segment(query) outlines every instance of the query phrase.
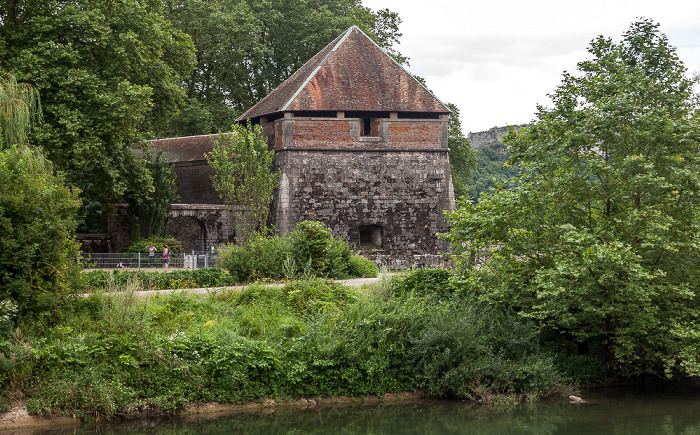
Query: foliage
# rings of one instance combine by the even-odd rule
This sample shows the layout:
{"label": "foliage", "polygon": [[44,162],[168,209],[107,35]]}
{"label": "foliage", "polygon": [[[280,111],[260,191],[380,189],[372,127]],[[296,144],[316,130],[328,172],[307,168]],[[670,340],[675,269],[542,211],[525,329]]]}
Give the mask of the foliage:
{"label": "foliage", "polygon": [[379,270],[375,262],[371,260],[356,254],[352,254],[349,260],[348,267],[348,275],[369,278],[373,278],[377,277]]}
{"label": "foliage", "polygon": [[160,414],[175,413],[187,403],[206,402],[239,403],[271,398],[379,394],[425,388],[441,395],[486,401],[519,400],[545,395],[558,376],[545,353],[540,353],[532,328],[516,316],[506,316],[495,309],[485,310],[473,301],[459,298],[439,306],[428,302],[410,290],[403,296],[388,299],[322,279],[291,282],[282,288],[251,285],[239,291],[219,291],[204,296],[180,293],[144,298],[133,295],[142,288],[134,279],[107,287],[107,292],[73,299],[75,315],[54,326],[36,331],[30,327],[0,342],[0,378],[4,385],[27,398],[30,412],[44,414],[60,413],[90,419],[102,416],[132,417],[141,413]]}
{"label": "foliage", "polygon": [[255,234],[246,247],[228,245],[220,251],[221,267],[227,270],[242,283],[260,278],[283,279],[314,276],[340,279],[350,277],[351,250],[347,242],[332,235],[332,231],[320,222],[312,221],[303,221],[297,225],[296,229],[284,236]]}
{"label": "foliage", "polygon": [[452,179],[456,199],[469,194],[469,183],[477,166],[477,153],[471,145],[468,139],[464,136],[459,118],[460,112],[456,105],[449,103],[446,105],[451,111],[448,126],[448,144],[450,151],[449,155]]}
{"label": "foliage", "polygon": [[164,6],[166,16],[174,26],[191,37],[196,50],[197,66],[185,80],[187,98],[180,114],[171,117],[167,126],[159,133],[161,137],[183,136],[214,133],[228,129],[237,117],[273,90],[332,40],[352,25],[357,25],[401,63],[406,60],[392,48],[401,36],[398,30],[399,18],[397,14],[386,10],[373,11],[363,6],[359,0],[338,0],[291,2],[279,0],[271,0],[263,3],[246,0],[217,0],[213,1],[191,0],[182,1],[166,0]]}
{"label": "foliage", "polygon": [[39,93],[35,87],[26,83],[17,83],[16,77],[10,74],[1,74],[0,79],[0,133],[3,137],[0,141],[0,150],[4,149],[3,142],[9,146],[16,144],[26,144],[30,129],[34,124],[42,121],[42,114]]}
{"label": "foliage", "polygon": [[150,237],[140,238],[133,241],[128,247],[124,248],[122,252],[129,253],[149,253],[149,247],[152,243],[156,248],[162,252],[162,246],[167,245],[171,253],[179,253],[183,252],[182,244],[172,236],[166,236],[154,235]]}
{"label": "foliage", "polygon": [[206,155],[209,165],[216,171],[212,178],[213,185],[226,205],[230,206],[233,219],[237,244],[241,246],[247,245],[257,231],[262,228],[266,223],[273,191],[279,178],[279,172],[272,171],[274,152],[268,149],[267,141],[260,125],[252,126],[249,121],[246,127],[238,124],[233,126],[233,133],[219,135],[214,141],[212,152]]}
{"label": "foliage", "polygon": [[533,327],[512,314],[485,306],[473,300],[466,300],[447,309],[441,307],[433,313],[424,331],[416,340],[413,351],[414,357],[424,382],[421,386],[433,395],[464,398],[485,403],[517,403],[549,391],[562,384],[563,378],[554,366],[553,357],[542,352]]}
{"label": "foliage", "polygon": [[599,36],[588,49],[593,58],[578,64],[579,75],[564,74],[562,83],[551,96],[554,108],[539,107],[537,122],[508,141],[513,161],[520,163],[524,172],[514,189],[481,195],[478,205],[465,204],[450,217],[452,228],[448,236],[461,263],[471,271],[470,281],[485,300],[517,310],[523,316],[534,319],[543,330],[555,332],[586,349],[600,348],[599,354],[613,372],[627,374],[699,375],[697,339],[699,304],[698,236],[700,232],[700,195],[698,101],[692,87],[697,80],[685,78],[686,69],[656,24],[646,19],[633,23],[619,43]]}
{"label": "foliage", "polygon": [[298,223],[295,229],[290,235],[290,245],[298,267],[303,268],[309,263],[312,272],[317,276],[335,278],[346,277],[350,255],[350,249],[348,243],[334,237],[330,228],[317,221],[303,221]]}
{"label": "foliage", "polygon": [[0,302],[10,301],[18,307],[19,315],[48,316],[62,312],[59,307],[66,305],[65,296],[72,293],[71,283],[78,272],[72,262],[77,252],[77,246],[72,238],[75,227],[74,216],[80,203],[77,192],[64,187],[63,175],[54,172],[51,164],[40,152],[21,145],[0,151]]}
{"label": "foliage", "polygon": [[211,288],[235,285],[241,281],[227,271],[216,267],[187,269],[167,271],[153,271],[149,272],[143,271],[95,270],[83,273],[85,277],[84,281],[85,291],[92,292],[99,290],[107,290],[124,287],[135,281],[143,290],[152,290],[198,288]]}
{"label": "foliage", "polygon": [[263,278],[279,279],[288,277],[289,273],[285,269],[285,265],[292,256],[290,251],[289,240],[275,235],[264,236],[260,234],[256,234],[247,246],[243,248],[233,245],[228,245],[220,250],[221,266],[234,276],[241,283],[247,282],[252,279]]}
{"label": "foliage", "polygon": [[242,283],[249,282],[254,273],[255,263],[253,255],[246,248],[231,244],[230,244],[220,249],[221,262],[221,266],[233,276],[237,282]]}
{"label": "foliage", "polygon": [[[119,0],[106,2],[88,0],[40,2],[29,0],[9,0],[0,2],[0,39],[5,43],[0,55],[0,68],[35,86],[41,94],[45,123],[36,127],[30,141],[44,150],[46,155],[65,175],[68,185],[78,186],[86,197],[96,197],[102,207],[90,209],[100,214],[112,204],[123,200],[127,192],[136,201],[147,199],[153,183],[144,162],[135,158],[129,148],[138,140],[156,128],[176,110],[184,95],[180,82],[194,68],[194,51],[190,38],[175,28],[164,18],[160,1]],[[102,227],[90,228],[83,224],[81,232],[102,232]],[[99,225],[101,219],[87,216],[85,222]]]}
{"label": "foliage", "polygon": [[168,214],[170,210],[171,204],[178,202],[179,198],[175,182],[176,177],[174,171],[164,159],[163,154],[159,152],[154,154],[146,153],[146,168],[153,181],[153,191],[149,193],[147,197],[135,202],[132,198],[129,208],[134,237],[165,236],[167,229]]}
{"label": "foliage", "polygon": [[477,164],[472,177],[468,184],[469,190],[469,198],[474,203],[478,202],[480,196],[483,192],[492,191],[499,188],[509,188],[513,178],[520,176],[520,170],[519,165],[509,160],[510,154],[507,149],[506,145],[500,142],[495,142],[484,146],[476,150],[477,160]]}
{"label": "foliage", "polygon": [[399,277],[392,285],[392,293],[397,297],[405,297],[413,293],[416,297],[425,298],[430,301],[442,301],[450,299],[456,290],[451,280],[453,272],[447,269],[433,268],[425,268],[413,270]]}

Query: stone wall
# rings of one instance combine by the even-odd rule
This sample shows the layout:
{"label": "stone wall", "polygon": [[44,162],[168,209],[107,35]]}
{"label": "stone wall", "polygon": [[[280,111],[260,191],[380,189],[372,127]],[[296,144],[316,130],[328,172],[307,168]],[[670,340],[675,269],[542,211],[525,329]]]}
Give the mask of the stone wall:
{"label": "stone wall", "polygon": [[107,234],[111,237],[110,252],[119,252],[130,245],[132,242],[132,229],[129,214],[129,205],[126,203],[119,203],[114,206],[114,213],[102,217],[105,221],[103,225],[107,229]]}
{"label": "stone wall", "polygon": [[176,181],[177,191],[180,198],[179,202],[186,204],[215,204],[219,205],[223,203],[213,186],[211,181],[211,177],[215,172],[208,164],[206,160],[197,160],[199,161],[178,162],[173,165],[173,169],[176,175]]}
{"label": "stone wall", "polygon": [[[335,235],[346,239],[352,247],[378,262],[397,269],[441,263],[448,246],[435,235],[448,229],[444,211],[455,209],[446,136],[447,119],[384,119],[377,123],[379,136],[359,136],[359,119],[288,118],[277,120],[275,127],[265,126],[275,150],[275,167],[281,170],[280,185],[273,202],[273,220],[281,234],[294,229],[297,223],[306,220],[318,220],[332,228]],[[280,131],[290,134],[280,140],[275,134]]]}

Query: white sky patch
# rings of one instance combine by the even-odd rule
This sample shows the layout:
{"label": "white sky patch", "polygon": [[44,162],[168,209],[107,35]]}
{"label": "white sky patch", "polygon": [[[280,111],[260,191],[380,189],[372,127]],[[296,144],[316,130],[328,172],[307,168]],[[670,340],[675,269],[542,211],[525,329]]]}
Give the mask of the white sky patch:
{"label": "white sky patch", "polygon": [[410,58],[409,72],[425,78],[428,86],[441,101],[454,103],[459,107],[464,131],[481,131],[496,126],[527,123],[533,120],[537,104],[548,105],[550,101],[546,94],[553,92],[560,82],[563,71],[575,72],[577,63],[590,57],[586,50],[593,39],[600,35],[619,41],[621,36],[639,16],[657,21],[690,73],[700,73],[700,3],[677,0],[590,0],[583,2],[560,0],[497,0],[483,1],[433,0],[429,2],[413,0],[363,0],[363,4],[374,10],[387,8],[398,13],[403,21],[400,30],[403,35],[397,50]]}

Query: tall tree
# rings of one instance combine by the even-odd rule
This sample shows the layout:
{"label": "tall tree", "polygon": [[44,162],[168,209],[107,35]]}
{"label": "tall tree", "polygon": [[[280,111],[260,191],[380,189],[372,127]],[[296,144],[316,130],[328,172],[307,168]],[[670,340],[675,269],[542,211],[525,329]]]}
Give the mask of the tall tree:
{"label": "tall tree", "polygon": [[254,1],[250,0],[165,0],[166,15],[178,29],[191,36],[196,48],[197,68],[186,78],[187,100],[180,114],[172,118],[168,127],[157,133],[161,136],[175,136],[213,133],[227,130],[236,118],[280,84],[327,44],[352,25],[357,25],[400,62],[406,61],[394,48],[400,36],[398,29],[400,21],[398,15],[385,9],[375,12],[363,6],[360,0],[305,0],[297,1],[275,0]]}
{"label": "tall tree", "polygon": [[451,111],[448,123],[448,145],[450,150],[449,155],[452,178],[454,189],[455,197],[459,198],[468,195],[468,186],[477,164],[477,155],[468,139],[464,136],[459,118],[460,112],[456,105],[447,102],[447,106]]}
{"label": "tall tree", "polygon": [[[508,141],[513,161],[521,163],[524,173],[514,189],[481,196],[478,205],[463,207],[451,216],[453,247],[463,258],[485,299],[512,307],[544,328],[601,355],[614,372],[700,375],[700,267],[700,132],[698,96],[692,90],[698,79],[687,79],[685,67],[655,23],[646,19],[633,23],[619,43],[601,36],[593,41],[588,50],[592,58],[578,64],[578,75],[565,74],[561,84],[551,95],[553,108],[539,107],[537,122]],[[474,259],[487,259],[486,265],[477,269]]]}
{"label": "tall tree", "polygon": [[273,163],[274,151],[268,150],[267,140],[260,125],[253,125],[249,122],[247,126],[237,124],[233,126],[233,132],[219,135],[214,142],[213,151],[207,155],[208,163],[216,172],[212,178],[212,182],[225,204],[229,206],[233,219],[236,241],[239,246],[246,246],[254,234],[266,224],[273,192],[279,178],[279,171],[273,172]]}
{"label": "tall tree", "polygon": [[64,296],[74,291],[70,285],[70,277],[79,272],[71,260],[76,253],[77,247],[71,237],[75,227],[74,215],[80,204],[76,192],[64,187],[62,174],[54,172],[52,165],[39,150],[33,149],[26,143],[27,134],[32,125],[32,121],[42,119],[38,93],[31,85],[17,82],[14,76],[6,74],[0,77],[0,335],[6,332],[19,315],[33,314],[48,317],[62,312],[57,307],[65,306],[67,300]]}
{"label": "tall tree", "polygon": [[[189,37],[171,26],[164,18],[160,0],[118,0],[112,1],[68,0],[8,0],[0,3],[0,40],[4,42],[0,60],[0,68],[13,73],[21,80],[32,84],[41,92],[45,123],[34,131],[32,142],[43,149],[50,160],[65,173],[68,183],[80,187],[85,198],[95,198],[104,206],[123,200],[126,191],[144,199],[152,189],[152,178],[146,169],[145,162],[135,159],[129,148],[135,141],[161,125],[177,107],[184,95],[181,84],[193,66],[193,49]],[[84,228],[83,231],[98,231],[102,228]],[[100,222],[99,215],[93,221]]]}
{"label": "tall tree", "polygon": [[145,151],[149,154],[145,157],[147,169],[153,178],[153,190],[146,200],[131,201],[129,207],[134,238],[146,238],[152,236],[158,236],[162,237],[166,235],[168,215],[172,204],[179,201],[176,184],[176,174],[160,152]]}
{"label": "tall tree", "polygon": [[0,149],[3,149],[2,143],[10,145],[27,143],[30,130],[35,123],[42,120],[42,114],[39,93],[35,87],[26,83],[18,83],[14,75],[8,74],[4,74],[0,76],[0,133],[2,133],[2,138],[0,138]]}

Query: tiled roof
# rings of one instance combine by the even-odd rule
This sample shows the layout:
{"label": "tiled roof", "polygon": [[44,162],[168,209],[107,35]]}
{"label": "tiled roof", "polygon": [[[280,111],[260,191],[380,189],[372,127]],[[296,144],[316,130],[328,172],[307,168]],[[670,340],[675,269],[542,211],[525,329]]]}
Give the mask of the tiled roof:
{"label": "tiled roof", "polygon": [[166,162],[170,163],[181,162],[205,160],[204,154],[212,151],[213,144],[210,135],[202,135],[200,136],[178,137],[177,138],[161,139],[147,141],[154,150],[162,152]]}
{"label": "tiled roof", "polygon": [[419,82],[383,51],[365,34],[354,25],[323,49],[278,87],[240,117],[239,121],[280,112],[307,111],[361,111],[450,113],[447,108]]}

